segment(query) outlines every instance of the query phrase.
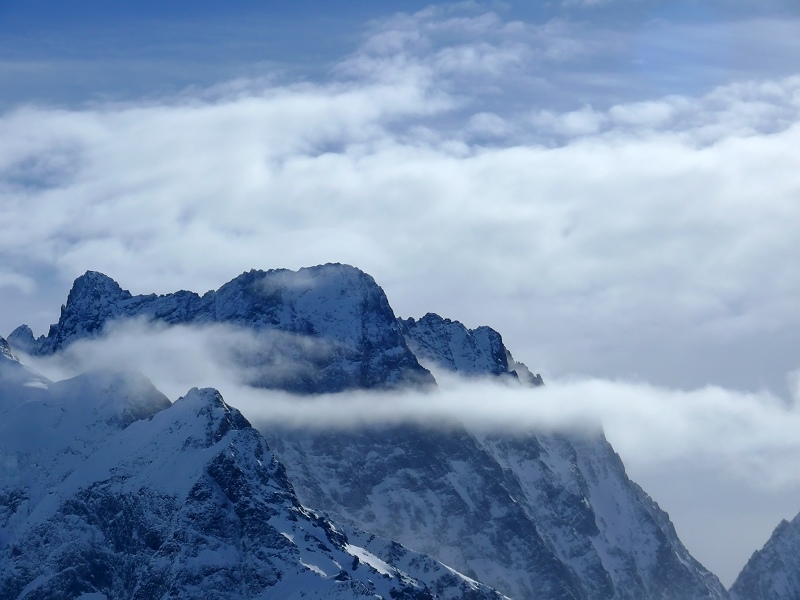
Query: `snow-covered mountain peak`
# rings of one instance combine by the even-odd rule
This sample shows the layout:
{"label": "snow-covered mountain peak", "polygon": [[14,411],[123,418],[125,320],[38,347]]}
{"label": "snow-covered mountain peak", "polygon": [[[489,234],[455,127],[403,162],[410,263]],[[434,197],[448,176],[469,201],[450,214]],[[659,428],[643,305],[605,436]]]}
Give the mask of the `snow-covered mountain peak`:
{"label": "snow-covered mountain peak", "polygon": [[773,532],[769,539],[761,550],[754,552],[730,589],[732,600],[795,600],[800,597],[800,513],[790,521],[782,520]]}
{"label": "snow-covered mountain peak", "polygon": [[176,401],[173,406],[173,413],[181,422],[204,423],[203,427],[194,438],[195,445],[208,446],[219,441],[230,431],[239,431],[252,428],[248,420],[236,409],[227,404],[218,390],[211,388],[192,388],[187,394]]}
{"label": "snow-covered mountain peak", "polygon": [[358,268],[350,265],[339,263],[326,263],[320,265],[304,267],[294,271],[288,269],[252,270],[248,273],[253,273],[263,278],[267,287],[272,288],[294,289],[302,292],[325,287],[340,290],[362,286],[370,287],[378,285],[371,276]]}
{"label": "snow-covered mountain peak", "polygon": [[422,367],[408,347],[384,292],[371,276],[351,266],[339,264],[327,264],[296,270],[247,271],[219,288],[200,296],[194,292],[182,291],[159,296],[153,294],[133,296],[105,275],[90,271],[76,281],[57,323],[51,326],[47,335],[35,339],[27,326],[18,327],[9,337],[9,344],[33,355],[48,355],[61,350],[76,341],[102,335],[110,323],[127,319],[185,325],[223,324],[254,333],[254,346],[247,356],[236,356],[247,366],[250,385],[302,393],[325,393],[364,388],[389,388],[435,384],[432,375]]}
{"label": "snow-covered mountain peak", "polygon": [[510,377],[518,380],[527,385],[539,385],[543,383],[541,376],[532,374],[526,365],[516,361],[504,344],[500,333],[488,326],[481,326],[474,329],[469,329],[461,323],[432,313],[428,313],[418,321],[412,318],[399,320],[405,337],[409,346],[421,362],[430,369],[442,368],[466,376],[487,376]]}
{"label": "snow-covered mountain peak", "polygon": [[109,301],[130,298],[131,296],[130,292],[121,288],[117,282],[110,277],[102,273],[89,270],[83,275],[75,279],[67,300],[67,305],[73,304],[78,304],[88,298],[97,299],[103,299]]}
{"label": "snow-covered mountain peak", "polygon": [[102,415],[110,423],[121,429],[134,421],[150,418],[171,404],[165,395],[158,390],[148,378],[138,371],[130,370],[120,370],[100,369],[84,373],[72,378],[51,384],[50,388],[69,402],[71,411],[91,411],[96,417]]}
{"label": "snow-covered mountain peak", "polygon": [[22,324],[11,332],[8,337],[7,343],[20,350],[27,353],[35,352],[36,346],[36,341],[30,328],[27,324]]}

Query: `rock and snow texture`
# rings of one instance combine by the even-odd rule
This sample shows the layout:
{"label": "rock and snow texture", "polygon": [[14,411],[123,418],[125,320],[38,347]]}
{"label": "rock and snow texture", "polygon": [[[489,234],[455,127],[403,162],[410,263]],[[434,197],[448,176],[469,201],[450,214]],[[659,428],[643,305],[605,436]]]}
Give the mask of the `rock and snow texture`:
{"label": "rock and snow texture", "polygon": [[429,368],[441,368],[467,376],[488,376],[512,377],[530,385],[539,385],[543,383],[541,376],[532,374],[525,365],[514,360],[511,354],[503,343],[501,335],[490,327],[482,326],[472,330],[468,329],[461,323],[447,319],[433,313],[429,313],[418,320],[411,318],[400,321],[404,335],[409,346],[419,360]]}
{"label": "rock and snow texture", "polygon": [[628,479],[618,457],[601,436],[480,434],[463,430],[435,432],[404,426],[363,429],[348,434],[280,432],[267,436],[277,455],[281,457],[303,502],[327,512],[336,519],[379,534],[430,555],[513,598],[629,599],[668,598],[678,600],[727,597],[719,581],[691,557],[678,539],[666,514],[637,486]]}
{"label": "rock and snow texture", "polygon": [[[271,444],[283,461],[303,501],[353,525],[393,539],[421,551],[514,598],[619,600],[724,598],[728,595],[717,579],[694,560],[680,542],[666,514],[626,476],[620,459],[600,433],[521,435],[469,431],[463,428],[439,432],[409,425],[393,427],[373,427],[345,433],[284,431],[267,434]],[[424,365],[474,376],[501,376],[509,374],[507,352],[498,334],[489,328],[467,329],[460,323],[428,314],[420,321],[404,321],[404,334]]]}
{"label": "rock and snow texture", "polygon": [[277,388],[302,393],[336,392],[356,388],[386,388],[400,386],[434,384],[431,374],[421,366],[407,346],[399,325],[383,291],[368,274],[347,265],[328,264],[292,271],[287,270],[248,271],[214,291],[200,295],[185,290],[165,295],[132,295],[107,276],[91,271],[75,280],[57,324],[51,326],[48,334],[35,339],[27,326],[20,326],[7,338],[11,345],[30,354],[44,355],[59,351],[75,341],[100,335],[112,321],[136,318],[170,324],[198,324],[221,323],[257,332],[260,345],[239,360],[248,361],[255,374],[249,383],[260,387]]}
{"label": "rock and snow texture", "polygon": [[737,578],[730,590],[732,598],[736,600],[800,600],[800,514],[791,521],[782,521],[762,549],[754,553]]}
{"label": "rock and snow texture", "polygon": [[17,359],[13,354],[8,343],[4,338],[0,337],[0,357],[5,357],[3,358],[13,361]]}
{"label": "rock and snow texture", "polygon": [[457,598],[500,599],[494,592],[455,573],[435,561],[390,542],[354,530],[350,538],[326,519],[300,506],[283,469],[257,431],[213,389],[193,390],[172,405],[139,374],[104,372],[36,388],[2,378],[0,446],[0,600],[78,598],[255,599],[324,598],[334,600],[353,600],[360,598],[453,599]]}
{"label": "rock and snow texture", "polygon": [[[728,597],[718,580],[693,559],[679,541],[666,514],[626,476],[619,458],[600,433],[525,434],[471,431],[455,427],[444,432],[415,425],[365,427],[354,431],[327,432],[272,429],[264,433],[303,504],[329,514],[349,527],[365,530],[432,556],[466,576],[517,599],[654,600],[687,600]],[[530,387],[532,403],[541,380],[512,358],[498,333],[485,326],[470,331],[460,323],[429,314],[418,320],[396,320],[382,291],[368,275],[344,265],[326,265],[297,271],[252,271],[201,297],[186,291],[164,296],[132,296],[106,277],[92,272],[77,280],[59,321],[46,336],[35,340],[28,328],[18,328],[10,338],[11,345],[35,353],[53,353],[75,340],[96,335],[113,319],[139,317],[174,324],[222,322],[259,332],[279,332],[315,342],[291,347],[296,359],[311,366],[305,375],[291,379],[271,378],[268,367],[254,384],[307,393],[410,385],[434,381],[422,364],[472,377],[515,377]],[[333,347],[324,360],[301,355],[306,347]]]}
{"label": "rock and snow texture", "polygon": [[[666,514],[637,486],[627,478],[622,463],[600,433],[525,435],[472,432],[462,428],[442,432],[411,426],[365,428],[349,433],[275,432],[268,437],[286,466],[303,501],[348,522],[429,554],[514,598],[667,599],[725,598],[727,594],[717,579],[690,556],[678,539]],[[509,373],[508,353],[498,334],[489,328],[467,329],[461,324],[431,314],[420,320],[403,322],[407,342],[425,365],[457,372],[464,368],[468,376],[502,376]]]}

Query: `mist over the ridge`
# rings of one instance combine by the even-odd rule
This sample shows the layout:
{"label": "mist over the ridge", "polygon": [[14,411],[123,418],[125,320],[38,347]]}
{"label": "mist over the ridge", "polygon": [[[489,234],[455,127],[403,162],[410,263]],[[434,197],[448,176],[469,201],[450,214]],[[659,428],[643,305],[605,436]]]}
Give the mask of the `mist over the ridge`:
{"label": "mist over the ridge", "polygon": [[[793,517],[800,502],[800,406],[766,392],[750,393],[710,386],[686,390],[664,388],[642,382],[585,377],[545,378],[545,386],[530,388],[511,382],[485,378],[469,379],[436,370],[437,388],[426,390],[384,391],[357,391],[302,397],[279,391],[255,388],[245,383],[253,377],[252,365],[243,367],[236,359],[248,348],[268,348],[279,353],[279,346],[315,343],[301,336],[250,331],[226,325],[168,326],[137,319],[110,323],[103,336],[74,343],[52,357],[19,356],[23,362],[55,381],[95,368],[140,370],[173,401],[193,387],[215,387],[262,432],[274,426],[346,430],[352,428],[415,423],[428,428],[463,426],[516,433],[556,431],[595,432],[601,428],[622,459],[630,475],[669,512],[682,539],[697,557],[730,584],[752,551],[761,546],[780,519]],[[289,353],[280,360],[274,353],[271,364],[290,376],[293,368],[302,373],[309,366]]]}
{"label": "mist over the ridge", "polygon": [[[641,382],[581,377],[546,379],[546,386],[530,388],[511,381],[482,378],[465,378],[437,369],[437,389],[390,391],[355,391],[304,397],[250,385],[260,371],[280,370],[285,379],[304,374],[311,368],[303,356],[310,351],[329,352],[330,348],[315,338],[271,331],[258,332],[220,324],[192,326],[166,326],[137,319],[112,323],[101,337],[77,341],[56,355],[45,357],[22,356],[23,361],[52,379],[62,379],[94,368],[139,370],[173,401],[192,387],[216,387],[257,426],[267,427],[271,424],[294,427],[341,428],[414,422],[434,427],[463,422],[468,427],[520,431],[602,428],[629,465],[645,466],[689,460],[719,469],[731,476],[771,486],[800,483],[800,408],[767,392],[749,393],[712,386],[690,390],[670,389]],[[240,359],[247,353],[260,353],[261,361]]]}

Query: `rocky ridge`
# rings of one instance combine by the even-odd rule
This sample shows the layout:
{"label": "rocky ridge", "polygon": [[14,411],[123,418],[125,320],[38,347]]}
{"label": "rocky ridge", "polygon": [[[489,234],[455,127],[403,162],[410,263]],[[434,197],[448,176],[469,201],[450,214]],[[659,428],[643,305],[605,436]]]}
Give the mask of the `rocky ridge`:
{"label": "rocky ridge", "polygon": [[440,316],[434,313],[429,313],[418,320],[411,318],[399,320],[403,334],[410,348],[417,358],[430,369],[443,368],[467,377],[473,376],[484,377],[488,375],[515,379],[527,385],[543,385],[542,375],[532,373],[525,364],[516,361],[504,344],[500,333],[486,325],[473,329],[468,329],[460,323]]}
{"label": "rocky ridge", "polygon": [[282,389],[300,393],[330,393],[349,389],[384,388],[434,384],[433,378],[408,348],[384,292],[369,275],[346,265],[328,264],[297,270],[247,271],[216,290],[201,295],[186,291],[163,295],[133,295],[104,274],[89,271],[75,281],[57,323],[51,326],[47,335],[35,339],[29,326],[21,325],[8,336],[8,343],[29,354],[46,355],[61,351],[73,343],[102,335],[111,323],[132,319],[176,325],[199,325],[218,323],[258,333],[258,346],[250,349],[249,355],[232,357],[247,362],[255,374],[249,383],[260,387]]}

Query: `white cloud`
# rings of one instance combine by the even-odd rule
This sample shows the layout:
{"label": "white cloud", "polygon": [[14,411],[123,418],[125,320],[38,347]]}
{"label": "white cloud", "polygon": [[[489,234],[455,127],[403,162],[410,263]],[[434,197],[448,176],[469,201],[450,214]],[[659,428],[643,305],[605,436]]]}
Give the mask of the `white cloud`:
{"label": "white cloud", "polygon": [[579,110],[558,114],[548,110],[544,110],[532,115],[531,120],[534,126],[557,135],[569,138],[582,137],[599,133],[607,120],[606,116],[596,111],[587,105]]}
{"label": "white cloud", "polygon": [[511,125],[501,117],[493,113],[486,112],[482,112],[474,115],[470,118],[466,128],[470,133],[498,138],[504,138],[510,134]]}
{"label": "white cloud", "polygon": [[591,7],[604,5],[609,3],[613,0],[563,0],[562,3],[565,7]]}
{"label": "white cloud", "polygon": [[[554,375],[567,372],[630,374],[694,385],[703,382],[684,376],[679,351],[710,361],[730,344],[763,348],[760,367],[777,356],[769,338],[779,331],[797,331],[798,257],[794,251],[800,182],[793,150],[800,136],[796,99],[800,80],[729,85],[700,98],[672,97],[649,102],[549,115],[551,129],[560,131],[558,144],[519,143],[525,129],[513,115],[479,112],[466,116],[471,135],[493,135],[491,148],[429,126],[429,117],[453,105],[432,80],[283,87],[201,101],[67,111],[24,109],[0,118],[0,170],[69,148],[76,155],[58,181],[48,186],[6,184],[0,253],[8,263],[58,268],[67,281],[89,268],[106,272],[137,293],[213,289],[250,267],[297,267],[331,261],[353,263],[377,277],[400,315],[418,316],[432,309],[475,326],[486,322],[503,332],[521,357]],[[767,378],[770,386],[791,367],[780,363]],[[9,330],[26,318],[23,314],[7,324]],[[739,385],[716,375],[710,381]],[[731,374],[747,374],[738,365]]]}
{"label": "white cloud", "polygon": [[[303,427],[348,428],[381,423],[417,422],[429,425],[463,423],[470,427],[506,430],[561,430],[602,427],[629,467],[640,469],[687,463],[711,468],[734,479],[760,486],[800,485],[800,403],[790,403],[766,392],[746,393],[713,386],[687,390],[665,388],[634,381],[581,378],[554,379],[539,388],[528,388],[491,379],[465,380],[446,372],[435,372],[440,389],[428,392],[412,391],[388,392],[364,391],[308,397],[302,399],[280,392],[253,388],[248,386],[255,368],[269,371],[306,368],[302,358],[328,351],[317,339],[270,331],[257,332],[226,325],[166,326],[137,319],[112,323],[102,337],[76,342],[55,356],[35,357],[22,355],[22,360],[55,381],[92,369],[134,369],[142,372],[173,400],[193,386],[214,386],[258,425],[273,423]],[[265,359],[256,366],[255,356]]]}
{"label": "white cloud", "polygon": [[3,269],[4,270],[0,270],[0,288],[14,288],[25,294],[30,294],[36,289],[36,284],[34,280],[27,276]]}

